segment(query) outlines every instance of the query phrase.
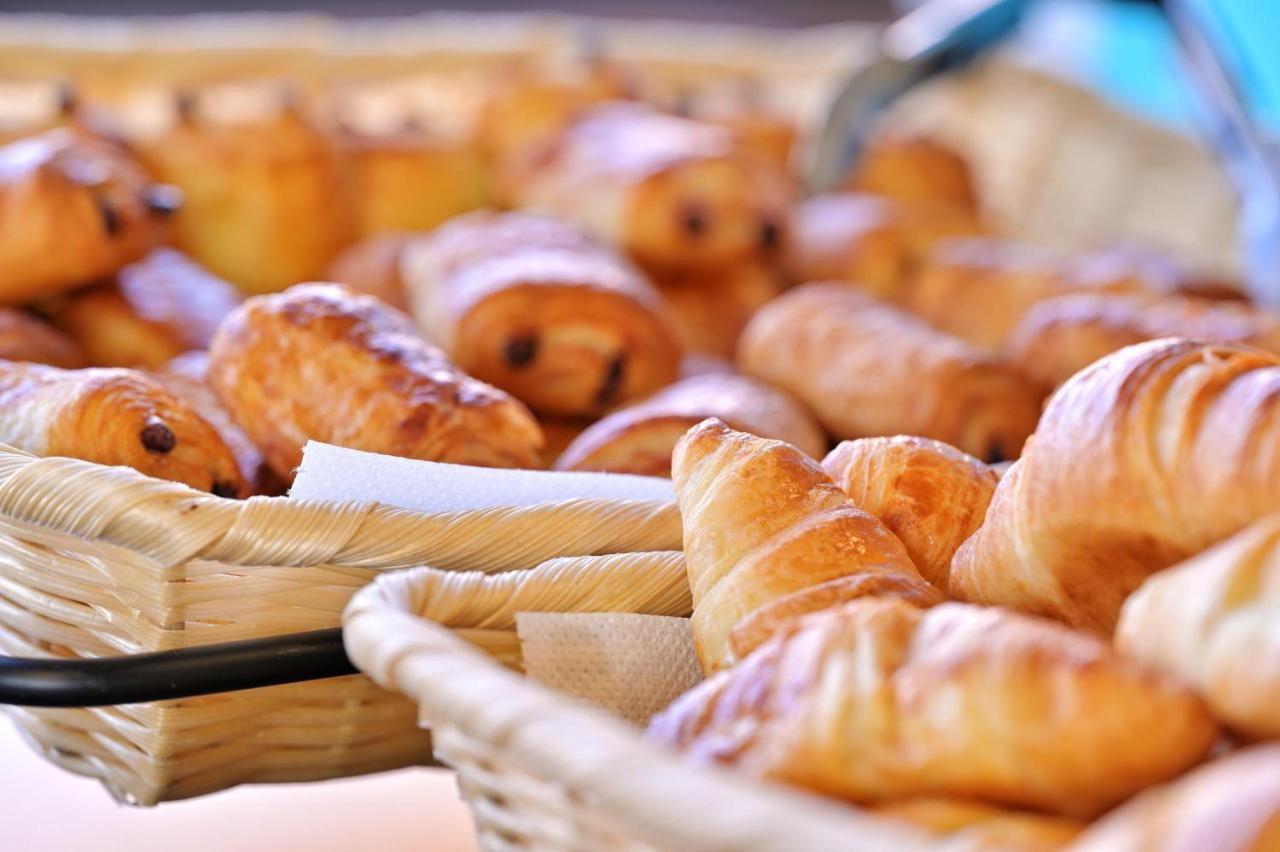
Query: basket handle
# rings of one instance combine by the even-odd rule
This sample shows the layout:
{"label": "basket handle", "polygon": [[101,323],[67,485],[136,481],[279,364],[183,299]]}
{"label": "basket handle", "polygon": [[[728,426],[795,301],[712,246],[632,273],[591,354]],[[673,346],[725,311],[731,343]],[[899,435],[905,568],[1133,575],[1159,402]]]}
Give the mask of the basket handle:
{"label": "basket handle", "polygon": [[336,628],[158,652],[91,659],[61,659],[0,657],[0,704],[39,707],[91,707],[182,698],[342,676],[357,672],[343,648],[342,629]]}

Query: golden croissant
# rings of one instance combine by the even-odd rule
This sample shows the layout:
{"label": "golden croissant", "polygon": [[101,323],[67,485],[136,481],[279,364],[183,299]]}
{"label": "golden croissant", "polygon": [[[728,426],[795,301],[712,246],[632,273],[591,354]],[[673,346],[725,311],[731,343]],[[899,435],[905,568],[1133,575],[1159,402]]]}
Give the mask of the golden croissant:
{"label": "golden croissant", "polygon": [[1064,384],[1051,399],[1024,456],[1000,481],[983,524],[952,560],[951,595],[969,601],[1007,606],[1055,618],[1109,636],[1126,597],[1153,573],[1188,558],[1280,506],[1280,454],[1267,449],[1280,445],[1280,358],[1253,348],[1169,339],[1134,345],[1102,359]]}
{"label": "golden croissant", "polygon": [[864,598],[790,623],[744,661],[695,687],[650,723],[650,738],[687,753],[695,761],[731,764],[743,772],[863,803],[919,796],[952,796],[1079,817],[1092,817],[1151,784],[1171,779],[1206,756],[1218,733],[1204,705],[1189,689],[1120,655],[1108,643],[1054,623],[998,609],[948,602],[925,611],[895,598]]}
{"label": "golden croissant", "polygon": [[[907,593],[929,604],[943,598],[921,578],[900,541],[874,517],[861,510],[822,471],[818,463],[788,444],[735,431],[711,418],[691,429],[677,444],[672,459],[672,474],[684,527],[684,547],[695,609],[691,624],[698,652],[705,669],[712,672],[734,663],[777,626],[803,612],[862,595]],[[853,582],[849,577],[893,574],[894,583]],[[737,624],[767,607],[743,633],[734,635]],[[833,587],[821,585],[836,580],[846,581]]]}

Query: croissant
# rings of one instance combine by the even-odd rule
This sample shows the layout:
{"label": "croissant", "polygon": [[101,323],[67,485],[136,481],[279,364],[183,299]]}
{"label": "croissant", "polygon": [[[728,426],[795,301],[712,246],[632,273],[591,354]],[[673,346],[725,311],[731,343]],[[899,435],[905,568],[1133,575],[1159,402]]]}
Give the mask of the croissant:
{"label": "croissant", "polygon": [[0,442],[36,455],[73,457],[100,464],[129,466],[149,476],[181,482],[226,497],[246,496],[246,486],[232,454],[215,429],[203,420],[193,409],[144,374],[126,369],[91,369],[69,370],[29,363],[0,361]]}
{"label": "croissant", "polygon": [[457,218],[406,250],[402,266],[418,324],[462,369],[513,394],[543,414],[574,416],[597,414],[611,406],[649,394],[675,379],[681,353],[663,303],[650,284],[629,263],[566,222],[535,214],[480,211]]}
{"label": "croissant", "polygon": [[1190,852],[1197,849],[1218,852],[1273,852],[1280,847],[1280,743],[1245,749],[1217,760],[1173,782],[1144,793],[1092,826],[1071,849],[1075,852]]}
{"label": "croissant", "polygon": [[784,393],[747,378],[730,374],[703,374],[685,378],[641,402],[612,413],[586,429],[566,449],[554,465],[559,470],[595,470],[657,476],[671,476],[671,455],[677,441],[692,427],[712,416],[734,428],[758,436],[785,441],[813,458],[821,455],[828,445],[819,426],[801,406]]}
{"label": "croissant", "polygon": [[937,139],[921,136],[896,138],[888,137],[873,141],[858,159],[853,170],[844,182],[847,189],[883,196],[900,201],[954,207],[974,215],[979,212],[980,204],[973,176],[968,163],[961,154]]}
{"label": "croissant", "polygon": [[[933,603],[942,599],[920,576],[901,543],[877,519],[857,508],[812,459],[787,444],[734,431],[718,420],[708,419],[687,432],[676,444],[671,469],[684,528],[684,546],[694,604],[691,626],[699,656],[707,672],[724,668],[750,651],[751,642],[772,633],[777,626],[801,613],[865,594],[894,593],[891,584],[858,584],[849,577],[893,574],[898,588]],[[769,618],[762,618],[736,638],[734,626],[763,607],[771,607]],[[846,584],[811,592],[825,582],[846,579]]]}
{"label": "croissant", "polygon": [[857,507],[877,517],[901,540],[921,574],[939,590],[947,591],[952,557],[957,549],[981,524],[999,478],[989,466],[945,443],[912,436],[868,438],[842,442],[821,462],[824,470],[850,497]]}
{"label": "croissant", "polygon": [[37,362],[65,368],[84,367],[85,361],[84,354],[74,340],[34,316],[16,309],[0,307],[0,360]]}
{"label": "croissant", "polygon": [[1105,642],[1049,622],[997,609],[948,602],[924,611],[896,598],[858,600],[790,623],[743,662],[697,686],[651,722],[652,739],[680,749],[696,761],[732,764],[742,771],[851,800],[869,802],[918,796],[957,797],[1078,817],[1091,817],[1151,784],[1170,779],[1208,754],[1217,732],[1201,700],[1180,685],[1125,658]]}
{"label": "croissant", "polygon": [[684,350],[731,360],[742,331],[756,311],[780,293],[781,285],[772,271],[757,264],[751,264],[704,272],[688,272],[668,271],[654,275],[653,280],[669,309]]}
{"label": "croissant", "polygon": [[330,280],[344,285],[355,292],[376,297],[390,306],[405,312],[410,310],[407,290],[402,274],[402,256],[415,235],[404,233],[389,233],[367,238],[350,246],[341,252],[329,267],[328,276]]}
{"label": "croissant", "polygon": [[1244,346],[1203,344],[1174,339],[1138,344],[1107,356],[1066,382],[1049,401],[1035,436],[1020,461],[1001,479],[982,526],[958,551],[951,567],[951,595],[974,602],[1003,605],[1057,618],[1075,626],[1110,635],[1124,599],[1151,574],[1193,555],[1280,506],[1280,455],[1267,449],[1280,444],[1280,411],[1272,404],[1280,389],[1280,357]]}
{"label": "croissant", "polygon": [[536,422],[524,406],[504,393],[462,373],[441,352],[418,337],[409,318],[376,300],[330,284],[310,284],[246,301],[221,325],[210,349],[209,382],[232,417],[259,448],[276,474],[289,482],[300,461],[303,445],[310,439],[368,451],[413,458],[492,467],[538,467],[542,437]]}
{"label": "croissant", "polygon": [[1039,417],[1041,395],[1039,389],[998,358],[938,331],[885,304],[836,284],[814,284],[792,290],[757,312],[739,340],[738,363],[743,372],[788,390],[811,409],[828,432],[840,438],[911,434],[938,439],[989,462],[1016,457]]}
{"label": "croissant", "polygon": [[516,205],[545,210],[578,222],[603,241],[619,247],[646,268],[710,269],[775,259],[785,243],[786,216],[793,190],[786,175],[738,147],[730,132],[721,127],[666,114],[640,104],[616,103],[594,107],[568,126],[539,156],[529,160],[522,174],[513,180]]}
{"label": "croissant", "polygon": [[1000,808],[982,803],[953,799],[923,798],[892,801],[873,807],[873,813],[900,820],[925,828],[945,843],[946,852],[1004,852],[1011,849],[1020,852],[1055,852],[1068,846],[1086,827],[1077,820]]}
{"label": "croissant", "polygon": [[1223,542],[1181,564],[1152,576],[1125,601],[1115,636],[1118,647],[1130,655],[1179,677],[1202,693],[1219,720],[1251,739],[1280,739],[1280,516],[1272,514]]}
{"label": "croissant", "polygon": [[79,343],[91,363],[97,366],[133,366],[155,369],[184,352],[207,348],[220,321],[240,303],[242,297],[235,287],[201,268],[180,253],[170,249],[157,249],[140,261],[122,269],[114,282],[75,292],[50,310],[50,320]]}
{"label": "croissant", "polygon": [[1127,345],[1161,337],[1176,336],[1209,341],[1246,343],[1280,353],[1280,315],[1243,302],[1213,301],[1184,297],[1094,292],[1059,296],[1037,303],[1023,317],[1007,342],[1007,354],[1024,372],[1049,387],[1056,386],[1096,360]]}
{"label": "croissant", "polygon": [[55,295],[112,274],[165,239],[167,219],[177,208],[181,198],[172,187],[157,185],[115,145],[61,128],[0,147],[0,265],[0,304],[19,304]]}
{"label": "croissant", "polygon": [[[145,165],[163,180],[182,188],[184,207],[176,219],[176,241],[198,263],[250,293],[272,292],[319,276],[348,239],[351,229],[339,158],[331,141],[288,100],[282,103],[276,93],[218,89],[178,98],[173,124],[157,136],[136,141],[136,146]],[[223,95],[236,108],[217,108]]]}

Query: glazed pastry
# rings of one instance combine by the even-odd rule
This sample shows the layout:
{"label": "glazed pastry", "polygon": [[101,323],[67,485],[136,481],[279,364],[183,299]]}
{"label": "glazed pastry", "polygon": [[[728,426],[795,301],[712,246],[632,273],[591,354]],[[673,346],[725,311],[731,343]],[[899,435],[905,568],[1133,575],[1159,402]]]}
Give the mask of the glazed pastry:
{"label": "glazed pastry", "polygon": [[691,428],[709,417],[719,418],[733,428],[762,437],[785,441],[815,459],[828,447],[824,433],[803,408],[784,393],[739,375],[705,374],[682,379],[645,400],[612,413],[585,430],[561,455],[554,467],[565,470],[593,470],[670,477],[672,451],[677,441]]}
{"label": "glazed pastry", "polygon": [[[694,604],[691,626],[699,656],[708,673],[725,668],[751,651],[753,643],[803,613],[869,594],[906,594],[933,604],[942,597],[920,577],[902,544],[877,519],[857,508],[812,459],[788,444],[735,431],[716,419],[708,419],[687,432],[676,444],[671,469],[684,528],[684,546]],[[734,635],[736,625],[763,608],[769,609],[741,634]],[[886,574],[888,582],[863,579]],[[843,581],[837,586],[821,586],[831,581]]]}
{"label": "glazed pastry", "polygon": [[[184,208],[176,220],[176,240],[193,260],[250,293],[272,292],[320,276],[350,236],[350,223],[339,159],[329,139],[277,92],[230,90],[180,96],[176,104],[174,122],[164,133],[135,143],[145,164],[155,174],[183,190]],[[236,110],[216,108],[219,94],[225,94]]]}
{"label": "glazed pastry", "polygon": [[410,233],[391,233],[368,238],[345,249],[329,267],[329,279],[346,286],[356,292],[376,297],[392,307],[406,312],[410,310],[407,291],[401,271],[401,262],[405,249],[415,237]]}
{"label": "glazed pastry", "polygon": [[204,421],[192,408],[141,372],[122,369],[94,369],[68,370],[28,363],[0,361],[0,442],[39,456],[67,456],[101,464],[129,466],[149,476],[176,481],[226,497],[247,496],[247,490],[233,455],[214,428]]}
{"label": "glazed pastry", "polygon": [[312,439],[351,448],[418,459],[494,467],[537,467],[543,436],[526,408],[501,391],[464,374],[439,350],[421,340],[407,317],[375,299],[327,283],[294,286],[284,293],[250,299],[228,317],[218,330],[210,350],[209,382],[228,411],[263,454],[276,474],[290,483],[306,442]]}
{"label": "glazed pastry", "polygon": [[814,284],[792,290],[757,312],[739,340],[738,363],[743,372],[787,390],[808,406],[829,433],[841,439],[905,433],[945,441],[990,463],[1017,456],[1039,417],[1041,394],[1037,388],[1001,360],[934,329],[892,307],[838,284]]}
{"label": "glazed pastry", "polygon": [[653,280],[668,307],[685,351],[727,359],[733,359],[739,336],[754,313],[782,291],[777,277],[768,269],[755,264],[705,272],[685,272],[667,271],[653,276]]}
{"label": "glazed pastry", "polygon": [[1280,739],[1280,515],[1272,514],[1223,542],[1181,564],[1152,576],[1125,601],[1116,634],[1117,647],[1133,657],[1166,671],[1201,691],[1217,718],[1249,739]]}
{"label": "glazed pastry", "polygon": [[644,277],[616,253],[596,243],[571,224],[538,214],[480,211],[457,218],[406,249],[402,267],[417,322],[428,337],[442,347],[463,370],[508,391],[543,415],[574,416],[598,414],[614,405],[646,395],[675,380],[680,351],[664,303]]}
{"label": "glazed pastry", "polygon": [[156,369],[183,352],[207,348],[218,325],[242,300],[237,288],[206,271],[180,253],[170,249],[157,249],[140,261],[121,270],[114,282],[75,292],[50,309],[50,321],[77,341],[94,366],[126,366]]}
{"label": "glazed pastry", "polygon": [[621,249],[647,268],[709,269],[775,258],[784,245],[786,221],[792,190],[786,176],[766,162],[759,161],[737,147],[730,132],[720,127],[665,114],[639,104],[616,103],[595,107],[573,123],[537,158],[531,159],[514,183],[517,205],[541,209],[577,221],[597,237]]}
{"label": "glazed pastry", "polygon": [[826,280],[846,281],[873,295],[893,301],[903,299],[917,268],[935,244],[944,239],[979,235],[983,230],[974,217],[958,208],[903,204],[884,197],[852,193],[836,193],[811,197],[799,203],[792,212],[790,237],[784,261],[788,276],[796,284]]}
{"label": "glazed pastry", "polygon": [[1134,345],[1104,358],[1066,382],[1051,398],[1026,453],[1000,481],[982,526],[958,551],[952,565],[950,592],[957,598],[1045,615],[1110,636],[1125,598],[1153,573],[1190,557],[1280,506],[1280,455],[1268,449],[1280,445],[1280,358],[1250,347],[1202,344],[1174,339]]}
{"label": "glazed pastry", "polygon": [[905,202],[955,207],[977,216],[980,206],[973,176],[966,160],[957,152],[938,140],[926,137],[884,138],[873,142],[861,156],[846,181],[846,189],[879,195]]}
{"label": "glazed pastry", "polygon": [[21,304],[61,293],[112,274],[165,239],[165,222],[178,207],[181,196],[171,187],[155,184],[114,145],[66,130],[56,130],[0,147],[0,300],[0,304]]}
{"label": "glazed pastry", "polygon": [[942,442],[909,436],[867,438],[840,443],[822,462],[823,469],[850,497],[857,506],[877,517],[902,541],[920,573],[944,593],[948,588],[951,560],[956,550],[981,524],[999,478],[985,463]]}
{"label": "glazed pastry", "polygon": [[1280,847],[1280,743],[1245,749],[1221,758],[1169,784],[1147,791],[1092,826],[1072,849],[1076,852],[1191,852],[1196,849],[1217,852],[1273,852]]}
{"label": "glazed pastry", "polygon": [[1186,688],[1120,655],[1108,643],[1050,622],[999,609],[946,602],[925,611],[897,598],[861,599],[790,623],[743,662],[693,688],[650,724],[650,738],[684,751],[695,761],[731,764],[746,774],[789,783],[852,801],[873,802],[920,796],[956,797],[1077,817],[1092,817],[1147,786],[1171,779],[1206,756],[1218,733],[1202,702]]}
{"label": "glazed pastry", "polygon": [[36,362],[64,368],[74,368],[84,366],[85,362],[84,354],[74,340],[28,313],[15,309],[0,307],[0,360]]}
{"label": "glazed pastry", "polygon": [[1007,355],[1028,375],[1050,387],[1057,386],[1096,360],[1127,345],[1162,337],[1185,337],[1202,341],[1248,343],[1280,354],[1280,315],[1244,302],[1214,301],[1184,297],[1092,292],[1060,296],[1040,302],[1027,312],[1007,342]]}
{"label": "glazed pastry", "polygon": [[1068,846],[1085,828],[1084,823],[1075,820],[1001,808],[977,802],[942,798],[894,800],[871,808],[873,813],[904,821],[927,830],[945,844],[946,852],[1055,852]]}

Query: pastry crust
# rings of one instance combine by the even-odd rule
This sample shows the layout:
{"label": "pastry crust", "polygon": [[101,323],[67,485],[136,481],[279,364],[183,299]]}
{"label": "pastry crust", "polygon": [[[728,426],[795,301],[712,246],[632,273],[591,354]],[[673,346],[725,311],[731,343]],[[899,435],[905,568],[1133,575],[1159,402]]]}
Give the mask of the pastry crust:
{"label": "pastry crust", "polygon": [[872,802],[919,796],[950,796],[1090,818],[1149,785],[1172,778],[1205,757],[1218,733],[1203,704],[1190,690],[1123,657],[1107,643],[1053,623],[994,608],[948,603],[924,611],[896,598],[859,600],[792,622],[743,662],[692,689],[650,724],[652,739],[681,749],[696,761],[727,763],[748,774],[786,782],[853,801]]}
{"label": "pastry crust", "polygon": [[705,272],[680,272],[667,270],[653,273],[653,280],[669,309],[685,351],[725,359],[732,359],[741,333],[754,313],[778,295],[782,289],[778,278],[771,269],[756,263]]}
{"label": "pastry crust", "polygon": [[375,297],[392,307],[405,312],[410,311],[408,295],[401,269],[403,252],[416,235],[405,233],[391,233],[368,238],[346,248],[329,267],[329,280],[342,284],[356,292]]}
{"label": "pastry crust", "polygon": [[1102,359],[1064,384],[1049,401],[1034,438],[1020,461],[1001,479],[982,526],[958,551],[952,565],[950,592],[955,597],[1049,616],[1109,636],[1125,598],[1153,573],[1189,557],[1275,510],[1280,498],[1280,432],[1280,358],[1249,347],[1168,339],[1131,346]]}
{"label": "pastry crust", "polygon": [[369,451],[414,458],[491,467],[538,467],[542,436],[528,409],[501,391],[463,374],[441,351],[421,340],[408,318],[378,301],[329,283],[294,286],[284,293],[249,299],[221,325],[210,351],[209,380],[225,407],[263,453],[275,473],[291,482],[306,440],[312,439]]}
{"label": "pastry crust", "polygon": [[513,394],[540,413],[561,416],[586,416],[600,413],[619,403],[645,396],[675,379],[681,354],[666,308],[657,293],[637,270],[611,250],[594,242],[572,224],[538,214],[479,211],[457,218],[405,251],[402,268],[417,322],[429,338],[441,346],[462,369]]}
{"label": "pastry crust", "polygon": [[0,307],[0,360],[36,362],[64,368],[77,368],[85,365],[85,356],[74,340],[41,320],[21,310]]}
{"label": "pastry crust", "polygon": [[[823,473],[818,463],[788,444],[735,431],[716,419],[709,419],[690,430],[678,441],[672,460],[672,474],[684,527],[684,546],[694,604],[691,626],[699,656],[708,673],[729,666],[738,658],[730,636],[736,625],[756,611],[798,592],[806,595],[774,610],[773,627],[808,610],[810,606],[830,606],[833,596],[812,592],[811,588],[835,579],[861,575],[893,574],[925,595],[936,594],[916,570],[902,544],[877,519],[861,510]],[[854,594],[876,593],[887,588],[845,586],[842,591]],[[742,637],[745,641],[773,630],[762,623]]]}
{"label": "pastry crust", "polygon": [[861,156],[845,183],[848,189],[891,198],[902,202],[954,207],[976,217],[980,211],[979,197],[969,165],[962,155],[939,140],[925,136],[887,137],[874,141]]}
{"label": "pastry crust", "polygon": [[737,430],[789,443],[813,458],[820,456],[828,445],[820,427],[800,405],[783,392],[738,375],[713,373],[687,377],[634,405],[616,411],[590,426],[570,444],[554,465],[561,470],[594,470],[657,476],[671,476],[671,455],[677,441],[691,428],[709,417],[715,417]]}
{"label": "pastry crust", "polygon": [[739,342],[738,363],[743,372],[787,390],[808,406],[830,434],[842,439],[908,433],[944,441],[989,462],[1016,457],[1036,424],[1040,409],[1041,390],[1003,361],[889,306],[839,284],[811,284],[791,291],[766,306],[753,317]]}
{"label": "pastry crust", "polygon": [[0,147],[0,271],[0,304],[16,305],[56,295],[113,274],[124,265],[139,258],[166,237],[166,220],[180,201],[173,188],[156,185],[114,145],[61,128]]}
{"label": "pastry crust", "polygon": [[122,369],[65,370],[38,364],[0,361],[0,441],[39,456],[67,456],[101,464],[129,466],[149,476],[186,483],[195,488],[227,497],[247,496],[247,489],[233,455],[215,429],[191,407],[141,372]]}
{"label": "pastry crust", "polygon": [[978,802],[944,798],[917,798],[887,802],[870,809],[876,814],[905,821],[928,830],[944,843],[947,852],[1055,852],[1068,846],[1085,828],[1085,823],[1076,820],[1002,808]]}
{"label": "pastry crust", "polygon": [[948,588],[951,561],[957,548],[980,526],[999,479],[987,464],[943,442],[911,436],[892,436],[845,441],[832,450],[821,463],[825,472],[849,495],[855,505],[880,519],[903,543],[920,573],[944,593]]}

